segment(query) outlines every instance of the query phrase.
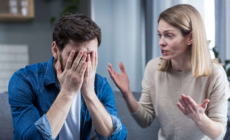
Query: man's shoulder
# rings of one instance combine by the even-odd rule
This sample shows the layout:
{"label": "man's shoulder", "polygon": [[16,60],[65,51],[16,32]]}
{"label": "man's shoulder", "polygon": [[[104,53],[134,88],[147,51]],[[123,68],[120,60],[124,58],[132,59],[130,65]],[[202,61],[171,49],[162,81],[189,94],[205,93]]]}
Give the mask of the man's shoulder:
{"label": "man's shoulder", "polygon": [[95,78],[95,87],[97,91],[97,92],[102,93],[103,93],[103,91],[106,87],[106,89],[109,88],[110,88],[110,86],[106,78],[101,76],[102,75],[100,75],[96,73]]}
{"label": "man's shoulder", "polygon": [[95,85],[97,88],[98,89],[99,88],[100,89],[105,85],[107,81],[106,78],[105,78],[100,75],[96,73],[95,78]]}
{"label": "man's shoulder", "polygon": [[29,65],[27,65],[27,66],[16,71],[12,76],[10,81],[13,80],[20,78],[18,79],[22,79],[26,80],[25,79],[29,80],[29,79],[31,80],[35,78],[36,80],[37,76],[38,75],[42,75],[43,72],[45,75],[47,64],[47,62],[43,62],[45,63],[40,63]]}
{"label": "man's shoulder", "polygon": [[38,63],[30,65],[27,65],[27,66],[16,71],[15,73],[20,75],[24,77],[30,76],[34,76],[35,75],[46,71],[47,63],[49,62],[45,62],[43,63]]}

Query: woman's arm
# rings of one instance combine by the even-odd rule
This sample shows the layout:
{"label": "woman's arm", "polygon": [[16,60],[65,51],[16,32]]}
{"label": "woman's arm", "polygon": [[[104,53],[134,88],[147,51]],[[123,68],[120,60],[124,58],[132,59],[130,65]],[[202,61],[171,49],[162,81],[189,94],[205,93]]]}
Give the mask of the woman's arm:
{"label": "woman's arm", "polygon": [[132,116],[139,125],[144,128],[148,127],[151,124],[155,117],[155,114],[152,101],[150,95],[150,93],[148,83],[148,76],[149,78],[148,71],[148,66],[147,64],[142,84],[142,92],[141,97],[139,103],[137,102],[132,93],[129,87],[129,80],[124,68],[124,67],[121,61],[119,64],[122,74],[120,74],[113,70],[112,66],[110,63],[108,70],[112,79],[116,85],[120,90],[125,101],[128,109]]}

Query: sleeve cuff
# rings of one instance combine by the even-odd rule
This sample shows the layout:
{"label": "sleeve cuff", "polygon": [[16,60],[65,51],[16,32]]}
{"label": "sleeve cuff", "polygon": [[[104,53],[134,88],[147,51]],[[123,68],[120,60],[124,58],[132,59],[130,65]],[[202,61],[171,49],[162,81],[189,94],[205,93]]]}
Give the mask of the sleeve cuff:
{"label": "sleeve cuff", "polygon": [[42,117],[35,122],[35,125],[37,129],[40,133],[44,139],[53,140],[52,137],[52,131],[51,126],[49,122],[48,118],[45,113]]}
{"label": "sleeve cuff", "polygon": [[112,120],[113,124],[113,126],[114,130],[112,134],[109,138],[102,136],[96,132],[97,136],[99,140],[106,140],[113,139],[115,137],[119,136],[119,132],[121,131],[122,127],[121,121],[115,116],[111,115]]}

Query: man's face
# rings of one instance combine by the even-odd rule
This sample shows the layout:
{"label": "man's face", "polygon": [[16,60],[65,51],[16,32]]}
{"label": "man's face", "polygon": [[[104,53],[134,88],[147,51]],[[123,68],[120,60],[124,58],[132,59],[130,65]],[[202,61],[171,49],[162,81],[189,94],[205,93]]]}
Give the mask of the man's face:
{"label": "man's face", "polygon": [[81,43],[79,43],[75,41],[70,40],[68,44],[66,44],[64,48],[61,52],[59,50],[58,53],[58,59],[61,63],[62,72],[63,71],[64,71],[66,64],[67,61],[71,51],[74,50],[75,50],[76,54],[75,57],[75,59],[77,55],[80,50],[82,50],[84,53],[89,54],[91,55],[92,51],[97,52],[98,44],[98,42],[96,38],[93,40]]}

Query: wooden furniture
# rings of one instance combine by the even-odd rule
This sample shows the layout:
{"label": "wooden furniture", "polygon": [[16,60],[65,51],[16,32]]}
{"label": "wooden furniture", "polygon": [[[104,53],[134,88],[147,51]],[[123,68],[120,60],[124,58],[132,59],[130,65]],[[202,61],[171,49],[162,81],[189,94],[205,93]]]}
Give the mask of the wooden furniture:
{"label": "wooden furniture", "polygon": [[28,6],[27,5],[27,9],[25,9],[27,14],[24,13],[24,16],[20,10],[22,9],[18,9],[19,12],[15,14],[14,13],[10,13],[10,8],[9,4],[10,0],[1,0],[0,3],[0,5],[5,4],[4,8],[5,8],[7,12],[0,13],[0,23],[1,21],[8,22],[24,22],[30,20],[34,18],[34,0],[15,0],[20,4],[16,4],[21,6],[16,7],[18,8],[22,8],[21,3],[22,1],[26,1]]}

